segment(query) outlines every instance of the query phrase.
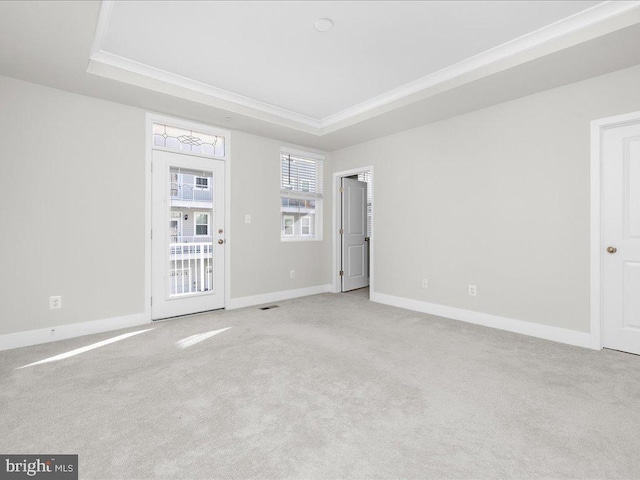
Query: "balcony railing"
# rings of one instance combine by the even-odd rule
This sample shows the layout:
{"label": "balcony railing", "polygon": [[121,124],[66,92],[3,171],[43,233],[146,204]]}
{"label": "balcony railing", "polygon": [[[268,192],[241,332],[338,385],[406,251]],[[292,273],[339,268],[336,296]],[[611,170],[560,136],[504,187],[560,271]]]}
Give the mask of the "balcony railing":
{"label": "balcony railing", "polygon": [[281,199],[281,204],[283,208],[298,208],[315,209],[315,200],[289,198],[285,197]]}
{"label": "balcony railing", "polygon": [[172,245],[175,244],[205,244],[203,245],[211,244],[212,240],[212,236],[206,236],[202,235],[196,236],[179,236],[171,235],[170,240]]}
{"label": "balcony railing", "polygon": [[171,185],[171,200],[177,200],[195,202],[212,202],[212,192],[211,188],[198,188],[192,184],[188,184],[172,182]]}
{"label": "balcony railing", "polygon": [[210,239],[208,242],[192,243],[183,242],[170,244],[170,280],[171,295],[181,295],[209,291],[213,289],[213,245]]}

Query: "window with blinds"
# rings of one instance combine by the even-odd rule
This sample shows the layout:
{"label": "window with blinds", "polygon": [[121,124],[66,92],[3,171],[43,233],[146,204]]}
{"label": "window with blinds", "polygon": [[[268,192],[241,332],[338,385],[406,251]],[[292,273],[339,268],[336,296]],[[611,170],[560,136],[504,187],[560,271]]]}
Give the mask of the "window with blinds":
{"label": "window with blinds", "polygon": [[372,225],[372,205],[373,191],[373,187],[371,179],[371,172],[367,171],[358,174],[358,180],[367,183],[367,203],[366,207],[367,227],[367,237],[371,237]]}
{"label": "window with blinds", "polygon": [[281,184],[281,239],[286,241],[297,240],[322,240],[322,200],[323,178],[323,160],[317,155],[287,152],[283,150],[280,156]]}

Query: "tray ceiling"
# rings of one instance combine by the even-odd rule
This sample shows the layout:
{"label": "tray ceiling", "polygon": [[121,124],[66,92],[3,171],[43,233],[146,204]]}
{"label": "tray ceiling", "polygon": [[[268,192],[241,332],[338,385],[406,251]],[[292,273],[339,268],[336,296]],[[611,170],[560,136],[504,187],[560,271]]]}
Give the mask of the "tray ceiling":
{"label": "tray ceiling", "polygon": [[[211,102],[244,113],[254,110],[259,118],[280,120],[309,131],[330,127],[381,107],[397,103],[407,97],[508,58],[597,23],[630,7],[629,2],[559,1],[478,1],[268,2],[135,2],[107,2],[103,4],[92,52],[92,73],[103,74],[109,66],[155,83],[159,81],[210,97]],[[320,18],[330,18],[335,25],[329,32],[318,32],[313,25]],[[114,73],[112,68],[106,75],[126,82],[131,75]]]}

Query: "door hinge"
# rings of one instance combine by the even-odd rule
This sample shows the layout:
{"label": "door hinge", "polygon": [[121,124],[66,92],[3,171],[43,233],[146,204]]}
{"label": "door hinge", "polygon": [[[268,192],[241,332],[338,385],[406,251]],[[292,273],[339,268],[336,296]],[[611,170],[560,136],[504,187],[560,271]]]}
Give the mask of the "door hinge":
{"label": "door hinge", "polygon": [[151,228],[150,233],[150,237],[152,240],[153,236],[153,231]]}
{"label": "door hinge", "polygon": [[340,276],[344,276],[344,271],[342,270],[340,270],[339,273]]}
{"label": "door hinge", "polygon": [[343,235],[344,234],[344,230],[341,228],[339,232],[340,235]]}
{"label": "door hinge", "polygon": [[344,193],[344,187],[341,186],[340,189],[340,193]]}
{"label": "door hinge", "polygon": [[152,307],[153,303],[153,297],[150,297],[150,304]]}

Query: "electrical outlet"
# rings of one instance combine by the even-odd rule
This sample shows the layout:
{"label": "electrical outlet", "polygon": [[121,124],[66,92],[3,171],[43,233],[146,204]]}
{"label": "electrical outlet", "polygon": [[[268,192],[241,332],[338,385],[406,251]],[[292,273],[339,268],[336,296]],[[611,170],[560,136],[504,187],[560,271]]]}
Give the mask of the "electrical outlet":
{"label": "electrical outlet", "polygon": [[421,287],[424,289],[426,289],[430,286],[429,285],[428,279],[424,278],[426,279],[422,279]]}
{"label": "electrical outlet", "polygon": [[245,214],[245,222],[246,224],[250,224],[251,222],[251,215],[249,214]]}
{"label": "electrical outlet", "polygon": [[475,285],[468,285],[468,294],[471,296],[477,296],[477,286]]}
{"label": "electrical outlet", "polygon": [[295,278],[296,275],[295,270],[291,270],[290,273],[290,277],[291,279]]}
{"label": "electrical outlet", "polygon": [[51,296],[49,300],[49,306],[50,310],[63,308],[62,307],[62,297],[60,296]]}

